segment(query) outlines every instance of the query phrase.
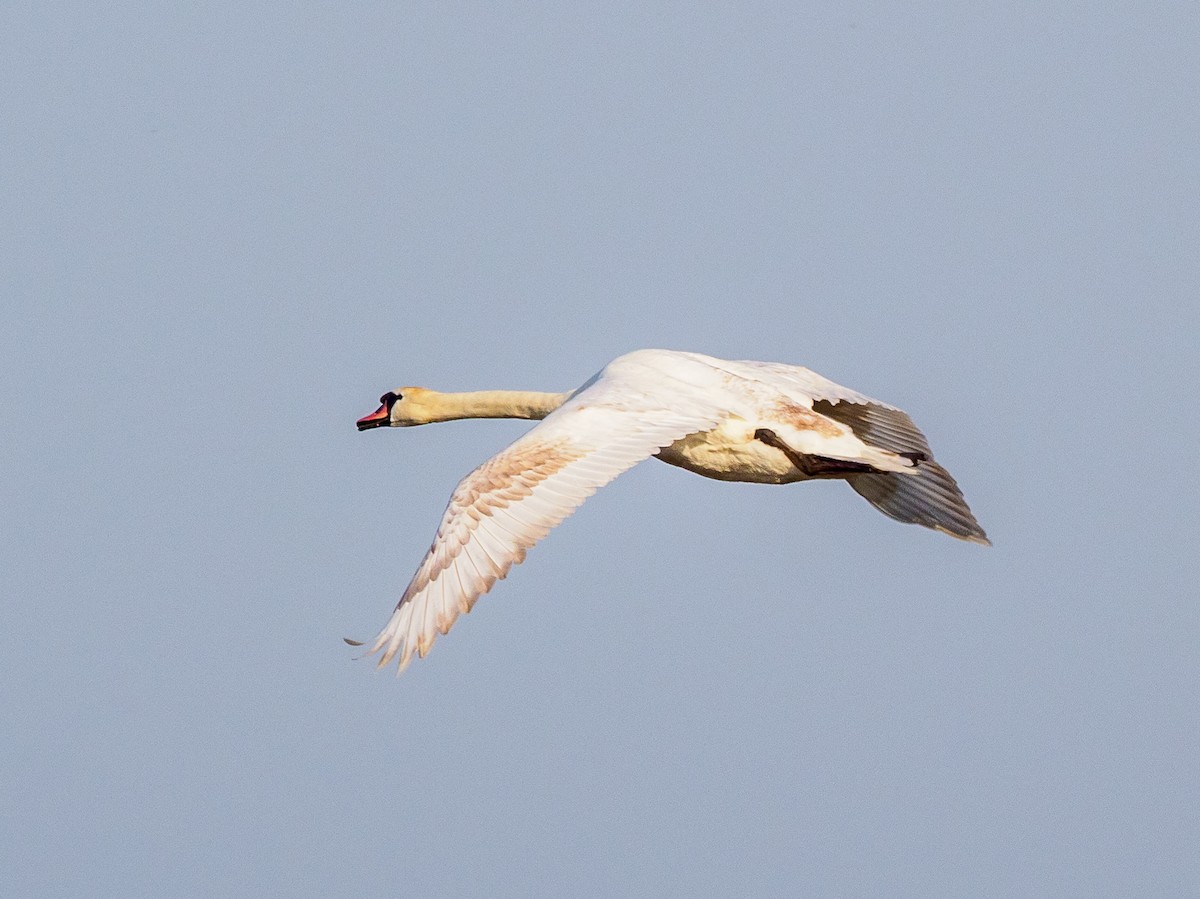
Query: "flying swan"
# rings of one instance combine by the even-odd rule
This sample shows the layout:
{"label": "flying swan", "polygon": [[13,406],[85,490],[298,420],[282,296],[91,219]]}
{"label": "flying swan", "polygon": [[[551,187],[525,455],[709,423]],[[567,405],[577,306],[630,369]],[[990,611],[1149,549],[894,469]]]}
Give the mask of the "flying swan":
{"label": "flying swan", "polygon": [[357,428],[404,427],[468,418],[520,418],[542,422],[464,478],[454,490],[431,547],[368,654],[382,651],[379,668],[399,655],[398,673],[406,668],[415,653],[424,658],[439,632],[443,634],[535,544],[601,486],[649,456],[717,480],[780,484],[819,478],[841,478],[876,508],[898,521],[919,524],[974,543],[991,545],[950,474],[935,461],[926,439],[905,412],[839,385],[801,366],[753,361],[728,361],[695,353],[644,348],[617,358],[572,393],[496,391],[445,393],[407,386],[383,394],[379,409],[357,421]]}

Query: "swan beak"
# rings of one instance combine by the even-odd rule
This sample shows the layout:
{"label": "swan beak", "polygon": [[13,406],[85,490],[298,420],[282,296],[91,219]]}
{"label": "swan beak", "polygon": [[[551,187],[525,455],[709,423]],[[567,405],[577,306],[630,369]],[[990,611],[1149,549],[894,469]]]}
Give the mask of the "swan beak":
{"label": "swan beak", "polygon": [[368,429],[382,426],[386,426],[390,424],[390,411],[386,404],[382,405],[374,412],[357,420],[356,426],[359,431],[363,431]]}

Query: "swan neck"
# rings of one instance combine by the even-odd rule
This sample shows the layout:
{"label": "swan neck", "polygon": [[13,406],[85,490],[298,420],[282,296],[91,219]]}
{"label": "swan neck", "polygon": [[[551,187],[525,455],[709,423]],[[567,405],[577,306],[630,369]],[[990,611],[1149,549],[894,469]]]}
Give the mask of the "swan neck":
{"label": "swan neck", "polygon": [[560,406],[569,394],[505,390],[491,390],[474,392],[437,394],[437,401],[433,405],[431,422],[476,418],[505,418],[539,420],[544,418]]}

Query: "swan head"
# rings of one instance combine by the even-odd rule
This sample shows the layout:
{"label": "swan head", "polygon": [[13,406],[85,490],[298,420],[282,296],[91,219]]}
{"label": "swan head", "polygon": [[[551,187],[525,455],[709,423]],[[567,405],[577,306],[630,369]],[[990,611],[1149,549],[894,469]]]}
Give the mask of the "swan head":
{"label": "swan head", "polygon": [[401,387],[380,396],[380,407],[374,412],[357,420],[356,426],[359,431],[377,427],[406,427],[429,423],[436,420],[437,392],[419,387]]}

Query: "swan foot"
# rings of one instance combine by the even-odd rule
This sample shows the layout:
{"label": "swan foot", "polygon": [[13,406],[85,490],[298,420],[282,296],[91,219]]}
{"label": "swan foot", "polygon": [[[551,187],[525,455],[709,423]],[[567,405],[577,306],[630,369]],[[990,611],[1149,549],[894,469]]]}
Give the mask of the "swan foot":
{"label": "swan foot", "polygon": [[[849,475],[880,471],[870,464],[831,458],[817,455],[798,453],[790,447],[771,429],[757,429],[754,435],[756,439],[783,452],[797,469],[809,478],[844,478]],[[914,466],[925,458],[924,453],[898,453],[913,462]]]}

